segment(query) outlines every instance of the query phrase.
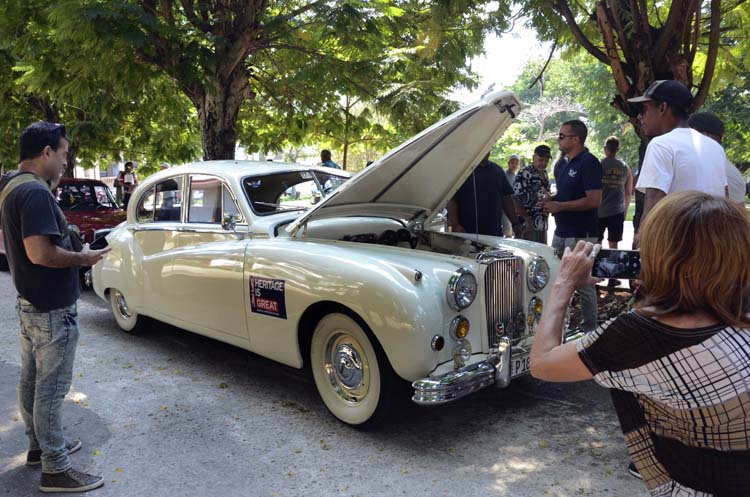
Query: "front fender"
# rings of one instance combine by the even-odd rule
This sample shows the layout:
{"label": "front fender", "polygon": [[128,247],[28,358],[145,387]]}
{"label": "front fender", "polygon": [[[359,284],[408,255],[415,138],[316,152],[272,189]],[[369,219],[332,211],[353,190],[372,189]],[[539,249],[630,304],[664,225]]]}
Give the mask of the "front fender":
{"label": "front fender", "polygon": [[[439,333],[447,338],[448,328],[453,312],[446,304],[445,291],[448,279],[458,267],[472,265],[469,260],[393,247],[372,246],[348,242],[285,241],[279,242],[269,241],[248,247],[246,271],[251,275],[285,280],[285,292],[287,319],[296,324],[310,306],[322,301],[334,302],[349,308],[364,320],[380,343],[396,373],[404,379],[413,380],[420,378],[432,371],[438,363],[445,360],[444,354],[432,350],[430,343],[433,336]],[[266,319],[263,326],[250,326],[250,347],[264,355],[271,344],[265,337],[276,322]],[[295,338],[296,349],[299,354],[300,347]],[[297,360],[301,365],[301,354]]]}

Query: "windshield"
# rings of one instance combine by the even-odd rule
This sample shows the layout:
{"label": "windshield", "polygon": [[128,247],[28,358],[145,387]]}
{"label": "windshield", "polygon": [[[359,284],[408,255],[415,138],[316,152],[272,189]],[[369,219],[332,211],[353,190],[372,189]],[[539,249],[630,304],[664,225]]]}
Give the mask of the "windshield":
{"label": "windshield", "polygon": [[57,190],[57,199],[61,208],[65,210],[91,210],[99,208],[107,208],[114,209],[118,207],[112,193],[106,185],[100,184],[74,183],[66,183],[59,186]]}
{"label": "windshield", "polygon": [[335,174],[313,171],[289,171],[257,177],[248,177],[243,180],[243,187],[254,212],[260,215],[264,215],[287,211],[300,210],[305,210],[319,202],[322,198],[329,195],[349,178]]}

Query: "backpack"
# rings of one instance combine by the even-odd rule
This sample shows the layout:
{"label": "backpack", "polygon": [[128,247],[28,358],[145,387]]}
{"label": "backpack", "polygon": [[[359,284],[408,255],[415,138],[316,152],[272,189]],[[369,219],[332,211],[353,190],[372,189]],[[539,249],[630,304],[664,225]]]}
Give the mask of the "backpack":
{"label": "backpack", "polygon": [[[20,185],[36,181],[44,185],[49,191],[49,185],[35,174],[31,172],[21,172],[16,174],[4,185],[0,189],[0,216],[4,202],[11,192]],[[67,222],[65,227],[70,238],[72,250],[79,253],[83,247],[83,239],[79,229],[75,226],[68,225]],[[61,231],[60,236],[65,236]]]}

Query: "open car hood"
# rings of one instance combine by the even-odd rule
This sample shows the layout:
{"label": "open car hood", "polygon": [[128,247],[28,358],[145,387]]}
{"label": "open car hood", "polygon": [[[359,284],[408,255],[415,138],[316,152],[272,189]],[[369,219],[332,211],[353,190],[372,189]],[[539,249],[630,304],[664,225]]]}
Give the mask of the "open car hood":
{"label": "open car hood", "polygon": [[478,101],[463,108],[413,137],[353,177],[332,194],[288,226],[287,230],[292,233],[311,219],[320,219],[341,216],[380,216],[396,218],[406,221],[427,220],[441,210],[503,133],[522,108],[516,96],[507,91],[496,91],[486,95]]}

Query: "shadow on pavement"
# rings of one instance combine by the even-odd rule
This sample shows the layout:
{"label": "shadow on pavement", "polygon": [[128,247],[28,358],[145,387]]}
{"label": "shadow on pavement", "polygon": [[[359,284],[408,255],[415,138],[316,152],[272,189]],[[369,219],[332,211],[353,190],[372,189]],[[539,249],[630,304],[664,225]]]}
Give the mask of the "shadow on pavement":
{"label": "shadow on pavement", "polygon": [[[42,467],[29,467],[25,465],[26,453],[28,447],[24,424],[18,411],[17,400],[17,386],[19,375],[19,366],[0,362],[0,487],[5,495],[16,497],[34,496],[39,495],[38,485]],[[104,420],[90,410],[69,400],[65,400],[63,408],[64,431],[67,439],[81,438],[84,447],[71,457],[74,467],[79,468],[87,468],[93,463],[94,451],[110,438],[110,433]]]}

